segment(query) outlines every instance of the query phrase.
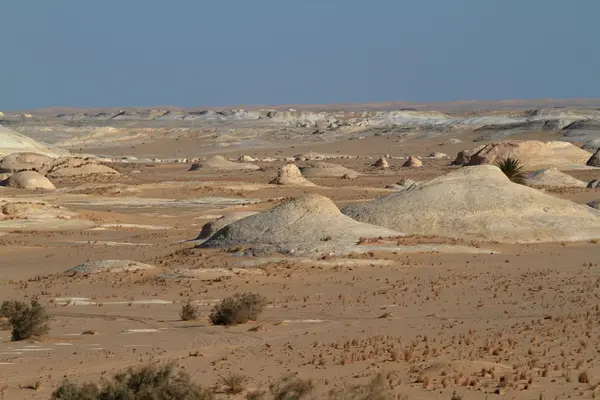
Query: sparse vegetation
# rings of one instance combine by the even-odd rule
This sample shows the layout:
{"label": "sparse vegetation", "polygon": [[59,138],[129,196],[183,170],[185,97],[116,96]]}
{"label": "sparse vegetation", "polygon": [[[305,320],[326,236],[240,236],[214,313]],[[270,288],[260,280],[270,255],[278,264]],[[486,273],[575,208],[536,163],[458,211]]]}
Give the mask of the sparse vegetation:
{"label": "sparse vegetation", "polygon": [[31,338],[39,338],[47,334],[50,330],[49,325],[50,317],[47,312],[47,309],[36,300],[34,300],[29,304],[19,301],[4,301],[0,307],[0,318],[4,319],[3,326],[11,329],[11,341],[19,341]]}
{"label": "sparse vegetation", "polygon": [[292,376],[287,376],[277,382],[270,385],[270,390],[273,400],[297,400],[308,399],[314,390],[314,386],[311,380],[307,380]]}
{"label": "sparse vegetation", "polygon": [[245,389],[248,377],[242,374],[236,373],[229,373],[228,375],[219,377],[219,383],[222,388],[224,388],[224,393],[229,394],[237,394],[242,393]]}
{"label": "sparse vegetation", "polygon": [[334,400],[391,400],[397,398],[386,389],[386,381],[383,375],[379,373],[370,383],[363,385],[356,385],[350,386],[338,391],[332,391],[330,394],[329,399]]}
{"label": "sparse vegetation", "polygon": [[496,165],[500,168],[503,173],[513,182],[519,184],[525,184],[525,177],[523,171],[523,167],[521,163],[518,159],[510,157],[506,158],[498,161]]}
{"label": "sparse vegetation", "polygon": [[193,304],[189,299],[185,304],[181,307],[180,314],[179,314],[182,321],[189,321],[196,320],[198,319],[200,315],[198,307]]}
{"label": "sparse vegetation", "polygon": [[115,374],[111,381],[104,381],[99,384],[87,383],[80,385],[75,384],[67,380],[52,394],[51,400],[164,400],[176,399],[191,400],[211,400],[215,398],[212,392],[201,387],[192,382],[189,375],[182,371],[176,371],[174,363],[161,366],[147,365]]}
{"label": "sparse vegetation", "polygon": [[213,308],[209,317],[212,323],[216,325],[231,325],[242,324],[252,320],[256,320],[263,311],[267,304],[267,299],[259,294],[253,293],[239,293],[224,299]]}

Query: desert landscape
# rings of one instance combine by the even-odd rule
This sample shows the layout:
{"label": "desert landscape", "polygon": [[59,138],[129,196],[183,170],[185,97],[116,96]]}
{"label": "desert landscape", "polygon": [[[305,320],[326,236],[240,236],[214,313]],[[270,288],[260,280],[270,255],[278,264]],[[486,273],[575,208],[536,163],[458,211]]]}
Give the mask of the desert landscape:
{"label": "desert landscape", "polygon": [[[597,398],[600,387],[600,100],[563,100],[434,103],[389,103],[202,109],[159,108],[27,110],[0,114],[0,299],[5,305],[0,311],[0,399],[76,399],[57,392],[66,379],[76,385],[101,382],[128,368],[171,365],[203,388],[202,394],[184,398],[283,399],[544,399]],[[17,316],[30,316],[17,330]],[[21,301],[29,309],[17,311]]]}

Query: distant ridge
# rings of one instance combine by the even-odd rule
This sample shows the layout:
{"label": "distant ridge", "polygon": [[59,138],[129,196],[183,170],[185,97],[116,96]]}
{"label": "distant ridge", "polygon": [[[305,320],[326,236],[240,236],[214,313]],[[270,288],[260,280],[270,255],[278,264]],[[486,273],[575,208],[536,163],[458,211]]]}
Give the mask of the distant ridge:
{"label": "distant ridge", "polygon": [[507,110],[514,109],[557,107],[600,107],[600,98],[587,99],[583,98],[575,98],[573,99],[541,99],[519,100],[468,100],[448,102],[414,102],[402,101],[358,103],[310,104],[260,105],[242,105],[193,107],[165,106],[137,107],[138,106],[91,108],[76,108],[61,106],[13,111],[7,110],[1,110],[8,114],[28,113],[33,115],[48,116],[63,114],[109,112],[157,109],[171,111],[199,111],[208,109],[219,110],[243,109],[250,110],[264,109],[285,110],[292,108],[299,110],[316,111],[346,110],[350,111],[363,110],[378,110],[382,111],[393,110],[410,109],[426,111],[431,110],[464,111],[503,109]]}

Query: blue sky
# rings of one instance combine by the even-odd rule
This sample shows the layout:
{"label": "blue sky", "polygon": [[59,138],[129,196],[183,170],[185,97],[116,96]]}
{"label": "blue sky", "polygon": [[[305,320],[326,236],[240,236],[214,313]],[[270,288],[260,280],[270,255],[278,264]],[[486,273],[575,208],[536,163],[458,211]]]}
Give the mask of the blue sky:
{"label": "blue sky", "polygon": [[2,0],[0,12],[0,111],[57,106],[81,107],[174,105],[183,107],[252,104],[282,104],[401,101],[429,102],[434,101],[588,97],[600,97],[599,0],[236,0],[102,0]]}

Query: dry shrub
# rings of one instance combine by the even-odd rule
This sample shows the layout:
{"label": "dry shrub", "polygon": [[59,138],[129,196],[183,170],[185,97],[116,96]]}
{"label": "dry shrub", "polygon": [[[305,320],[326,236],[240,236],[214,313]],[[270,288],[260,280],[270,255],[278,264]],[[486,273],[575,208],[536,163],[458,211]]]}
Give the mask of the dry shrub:
{"label": "dry shrub", "polygon": [[270,385],[270,390],[273,400],[300,400],[307,399],[312,395],[314,388],[312,381],[303,379],[293,376],[288,376],[275,383]]}
{"label": "dry shrub", "polygon": [[38,338],[47,334],[50,330],[49,325],[50,317],[47,312],[47,309],[37,301],[34,300],[29,304],[19,301],[4,301],[0,307],[0,317],[6,320],[2,325],[11,329],[11,340],[16,341],[25,340],[31,338]]}
{"label": "dry shrub", "polygon": [[204,389],[192,382],[189,375],[182,371],[175,371],[175,364],[167,364],[162,366],[148,365],[135,368],[130,368],[126,371],[115,374],[111,381],[103,381],[98,385],[91,383],[86,383],[78,385],[66,380],[52,395],[51,400],[165,400],[177,399],[188,400],[214,400],[214,395],[211,391]]}
{"label": "dry shrub", "polygon": [[267,305],[267,299],[259,294],[253,293],[239,293],[224,299],[220,303],[214,306],[209,317],[212,323],[216,325],[231,325],[242,324],[252,320],[256,320]]}
{"label": "dry shrub", "polygon": [[188,321],[197,320],[199,317],[199,311],[198,307],[194,305],[188,300],[181,308],[180,312],[179,314],[182,321]]}

